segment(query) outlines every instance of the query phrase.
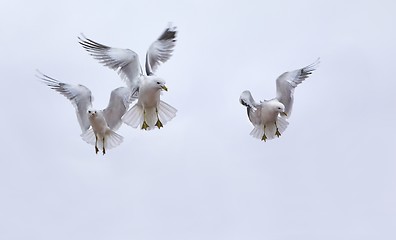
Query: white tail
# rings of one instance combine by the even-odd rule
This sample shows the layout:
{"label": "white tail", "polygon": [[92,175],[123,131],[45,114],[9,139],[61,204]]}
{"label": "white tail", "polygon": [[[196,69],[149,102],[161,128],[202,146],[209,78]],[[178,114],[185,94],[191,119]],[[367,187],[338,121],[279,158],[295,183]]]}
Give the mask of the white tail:
{"label": "white tail", "polygon": [[[112,130],[108,129],[106,132],[105,141],[105,149],[110,149],[115,147],[119,145],[123,142],[123,137]],[[100,141],[102,146],[103,146],[103,142]],[[99,149],[101,147],[99,144]],[[99,141],[97,142],[99,143]]]}
{"label": "white tail", "polygon": [[[276,125],[273,123],[266,124],[265,130],[265,134],[267,138],[266,140],[270,140],[275,138],[276,137],[277,137],[275,133],[276,133],[276,126],[278,127],[278,131],[279,131],[281,135],[286,129],[289,123],[288,122],[285,118],[281,117],[278,117],[276,123]],[[264,126],[262,125],[256,125],[252,131],[250,133],[251,137],[252,135],[253,137],[261,140],[263,138],[264,134]]]}
{"label": "white tail", "polygon": [[171,120],[176,116],[177,109],[166,103],[167,102],[160,101],[158,108],[158,112],[159,118],[163,125],[164,125]]}
{"label": "white tail", "polygon": [[88,144],[95,145],[95,143],[96,139],[95,134],[92,128],[90,128],[80,135],[84,141],[88,143]]}
{"label": "white tail", "polygon": [[136,128],[140,125],[142,124],[144,117],[143,107],[137,104],[135,104],[132,108],[127,111],[122,118],[122,121],[126,124],[134,128]]}
{"label": "white tail", "polygon": [[[158,117],[157,116],[156,108],[145,108],[145,116],[146,122],[148,126],[147,130],[155,129],[158,118],[163,125],[164,125],[176,116],[177,110],[173,107],[166,103],[162,101],[160,101],[157,108],[158,112]],[[144,119],[144,114],[143,107],[136,104],[122,117],[122,121],[126,124],[134,128],[142,127]]]}
{"label": "white tail", "polygon": [[[115,147],[119,145],[123,142],[123,137],[115,132],[109,129],[108,129],[105,134],[105,149],[110,149]],[[92,145],[95,145],[96,141],[96,137],[94,132],[92,128],[91,128],[87,130],[87,131],[80,135],[81,136],[83,140]],[[99,138],[98,139],[97,147],[100,149],[104,148],[103,147],[103,139]]]}

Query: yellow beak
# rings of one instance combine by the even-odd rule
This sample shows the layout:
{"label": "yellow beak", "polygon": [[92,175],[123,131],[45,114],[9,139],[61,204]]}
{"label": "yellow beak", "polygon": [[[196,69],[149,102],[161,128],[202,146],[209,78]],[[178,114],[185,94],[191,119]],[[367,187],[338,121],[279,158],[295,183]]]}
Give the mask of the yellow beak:
{"label": "yellow beak", "polygon": [[168,88],[166,86],[162,86],[161,88],[166,91],[168,91]]}

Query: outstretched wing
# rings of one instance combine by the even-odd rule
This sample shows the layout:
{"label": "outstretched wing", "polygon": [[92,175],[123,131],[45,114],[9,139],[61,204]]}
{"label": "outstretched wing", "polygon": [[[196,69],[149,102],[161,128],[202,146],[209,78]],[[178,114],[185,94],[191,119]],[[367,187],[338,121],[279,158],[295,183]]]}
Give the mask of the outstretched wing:
{"label": "outstretched wing", "polygon": [[147,52],[146,55],[145,69],[147,75],[153,75],[160,63],[164,63],[169,60],[172,55],[175,46],[176,40],[176,36],[177,32],[176,27],[170,25],[161,35],[156,41],[152,43]]}
{"label": "outstretched wing", "polygon": [[251,94],[250,91],[246,90],[245,91],[241,93],[240,98],[239,100],[241,104],[247,107],[254,108],[252,109],[256,109],[256,103]]}
{"label": "outstretched wing", "polygon": [[125,114],[129,107],[132,101],[131,94],[132,93],[130,89],[125,87],[121,87],[114,89],[111,93],[111,94],[108,106],[103,110],[103,114],[110,129],[114,130],[115,131],[121,126],[122,122],[121,117]]}
{"label": "outstretched wing", "polygon": [[250,91],[246,90],[245,91],[241,93],[240,98],[239,100],[241,104],[247,107],[247,114],[250,121],[253,122],[252,115],[253,114],[254,114],[257,109],[258,104],[256,103],[251,94]]}
{"label": "outstretched wing", "polygon": [[138,55],[133,51],[129,49],[113,48],[96,42],[82,35],[81,37],[78,37],[80,45],[92,56],[101,63],[105,66],[115,70],[126,83],[129,88],[133,90],[137,90],[139,83],[139,77],[142,73]]}
{"label": "outstretched wing", "polygon": [[36,76],[45,84],[61,94],[71,101],[76,110],[76,114],[82,131],[83,133],[89,129],[90,125],[87,110],[92,107],[92,95],[90,90],[86,87],[82,85],[73,85],[61,82],[42,73],[38,71]]}
{"label": "outstretched wing", "polygon": [[285,108],[286,117],[290,117],[292,109],[294,99],[293,94],[295,88],[307,78],[308,78],[311,73],[316,69],[320,62],[319,57],[315,62],[303,68],[288,72],[286,72],[279,76],[276,81],[277,95],[277,100],[284,104]]}

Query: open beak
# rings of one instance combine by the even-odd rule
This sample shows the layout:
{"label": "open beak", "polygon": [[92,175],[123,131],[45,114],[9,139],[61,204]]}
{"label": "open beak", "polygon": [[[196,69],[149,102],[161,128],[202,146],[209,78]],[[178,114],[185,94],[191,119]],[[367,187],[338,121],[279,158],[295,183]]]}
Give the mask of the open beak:
{"label": "open beak", "polygon": [[288,116],[286,112],[282,112],[282,114],[285,114],[283,115]]}
{"label": "open beak", "polygon": [[165,85],[161,87],[163,90],[168,91],[168,89]]}

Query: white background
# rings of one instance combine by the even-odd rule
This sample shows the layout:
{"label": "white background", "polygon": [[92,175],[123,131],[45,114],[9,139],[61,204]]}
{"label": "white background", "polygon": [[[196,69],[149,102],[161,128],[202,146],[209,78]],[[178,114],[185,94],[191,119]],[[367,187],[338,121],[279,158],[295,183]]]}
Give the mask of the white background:
{"label": "white background", "polygon": [[[128,1],[69,1],[3,1],[0,10],[1,48],[0,141],[2,153],[0,163],[0,239],[80,240],[129,239],[147,240],[234,239],[307,240],[396,239],[396,144],[395,81],[396,5],[393,1]],[[148,132],[123,126],[118,132],[125,137],[122,145],[108,151],[106,155],[95,155],[94,147],[82,141],[73,107],[67,99],[39,82],[34,76],[36,68],[60,81],[83,84],[91,89],[95,99],[94,106],[99,109],[106,107],[112,89],[124,85],[115,72],[100,65],[78,45],[77,36],[81,33],[99,42],[115,47],[130,48],[139,54],[142,62],[148,46],[162,33],[169,21],[178,27],[178,40],[173,57],[159,68],[157,75],[166,80],[169,90],[161,98],[179,110],[177,116],[162,129]],[[257,101],[275,97],[275,79],[283,72],[303,67],[313,62],[318,56],[322,64],[295,92],[295,103],[289,127],[281,137],[265,143],[248,136],[253,127],[248,120],[245,109],[238,101],[241,91],[249,89]]]}

